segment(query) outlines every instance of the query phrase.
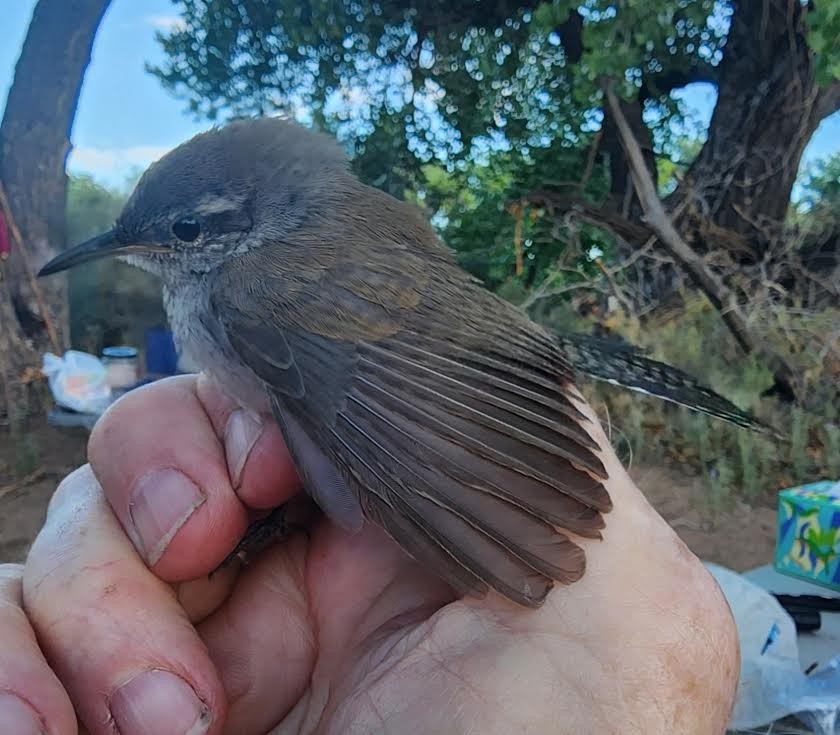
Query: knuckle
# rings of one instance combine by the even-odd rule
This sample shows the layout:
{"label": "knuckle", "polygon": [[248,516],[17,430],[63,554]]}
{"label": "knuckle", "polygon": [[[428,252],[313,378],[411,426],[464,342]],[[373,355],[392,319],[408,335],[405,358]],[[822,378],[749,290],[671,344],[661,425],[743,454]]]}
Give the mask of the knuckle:
{"label": "knuckle", "polygon": [[85,464],[73,471],[62,480],[53,494],[48,505],[48,518],[60,509],[72,503],[77,503],[82,496],[89,493],[90,487],[98,485],[90,464]]}

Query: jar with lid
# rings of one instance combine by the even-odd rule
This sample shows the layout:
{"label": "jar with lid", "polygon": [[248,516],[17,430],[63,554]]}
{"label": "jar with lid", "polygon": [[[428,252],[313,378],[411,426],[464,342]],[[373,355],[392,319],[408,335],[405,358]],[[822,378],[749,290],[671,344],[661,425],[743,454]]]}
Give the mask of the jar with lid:
{"label": "jar with lid", "polygon": [[128,346],[105,347],[102,352],[101,358],[106,370],[108,382],[112,389],[118,390],[131,388],[138,383],[138,352],[136,348]]}

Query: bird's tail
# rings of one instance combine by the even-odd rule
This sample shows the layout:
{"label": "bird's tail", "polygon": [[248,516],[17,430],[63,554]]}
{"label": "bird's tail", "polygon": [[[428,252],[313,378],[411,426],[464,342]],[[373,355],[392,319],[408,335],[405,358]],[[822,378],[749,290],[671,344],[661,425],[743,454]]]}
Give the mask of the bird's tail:
{"label": "bird's tail", "polygon": [[637,348],[628,343],[582,335],[562,334],[557,337],[570,362],[578,372],[591,378],[660,398],[715,417],[754,431],[780,436],[774,428],[758,420],[686,373],[669,365],[648,358]]}

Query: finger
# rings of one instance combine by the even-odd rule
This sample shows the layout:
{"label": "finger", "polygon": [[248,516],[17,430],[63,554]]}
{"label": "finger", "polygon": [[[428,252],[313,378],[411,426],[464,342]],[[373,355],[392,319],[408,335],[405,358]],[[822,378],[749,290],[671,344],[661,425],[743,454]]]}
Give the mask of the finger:
{"label": "finger", "polygon": [[199,626],[199,631],[220,674],[227,695],[228,709],[225,733],[264,733],[290,711],[309,685],[317,653],[316,634],[303,580],[308,539],[304,534],[299,534],[283,544],[271,547],[241,574],[235,589],[222,608]]}
{"label": "finger", "polygon": [[85,466],[68,477],[53,496],[45,525],[31,548],[23,583],[25,608],[48,661],[66,687],[78,713],[92,735],[151,735],[220,733],[226,708],[224,691],[202,641],[185,616],[169,586],[159,580],[140,559],[112,513],[90,468]]}
{"label": "finger", "polygon": [[289,490],[299,487],[297,471],[287,450],[280,430],[273,418],[267,416],[260,422],[243,409],[212,380],[202,373],[197,380],[196,393],[213,425],[215,432],[224,445],[231,482],[241,500],[252,509],[267,509],[275,507],[288,498]]}
{"label": "finger", "polygon": [[208,574],[220,564],[242,536],[249,521],[249,507],[242,499],[254,501],[258,507],[281,504],[297,491],[297,480],[283,443],[274,431],[233,409],[233,404],[209,388],[201,390],[207,404],[200,399],[196,376],[184,376],[158,382],[127,394],[106,412],[93,431],[89,446],[90,464],[118,518],[149,565],[166,581],[182,581]]}
{"label": "finger", "polygon": [[2,731],[23,735],[37,735],[46,732],[56,735],[75,735],[77,731],[75,714],[68,696],[43,656],[29,622],[23,610],[22,595],[22,579],[23,567],[18,565],[0,565],[0,666],[0,720]]}

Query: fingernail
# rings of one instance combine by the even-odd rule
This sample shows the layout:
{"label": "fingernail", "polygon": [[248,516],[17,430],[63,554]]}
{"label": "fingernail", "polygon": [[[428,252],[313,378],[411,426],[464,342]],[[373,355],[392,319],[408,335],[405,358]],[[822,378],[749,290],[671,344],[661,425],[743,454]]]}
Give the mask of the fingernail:
{"label": "fingernail", "polygon": [[15,733],[15,735],[44,735],[46,732],[41,719],[36,712],[28,704],[18,697],[9,693],[0,693],[0,721],[3,727],[3,732]]}
{"label": "fingernail", "polygon": [[212,722],[210,710],[198,697],[190,685],[180,677],[164,670],[151,670],[139,674],[115,691],[110,698],[110,713],[121,735],[200,735],[208,730]]}
{"label": "fingernail", "polygon": [[235,489],[239,487],[242,472],[251,450],[263,432],[263,424],[244,409],[237,409],[231,413],[225,428],[224,439],[227,463],[232,484]]}
{"label": "fingernail", "polygon": [[129,509],[132,522],[143,554],[148,564],[153,565],[158,561],[174,535],[184,524],[192,514],[206,499],[196,484],[182,473],[173,469],[164,469],[150,472],[139,479],[132,491]]}

